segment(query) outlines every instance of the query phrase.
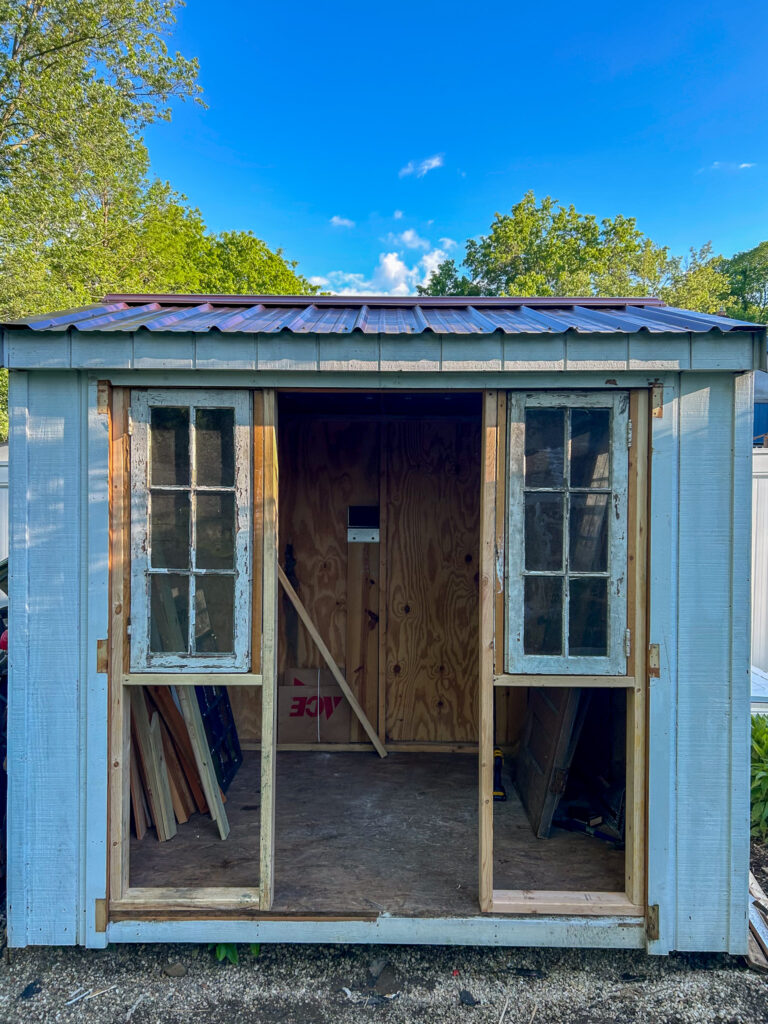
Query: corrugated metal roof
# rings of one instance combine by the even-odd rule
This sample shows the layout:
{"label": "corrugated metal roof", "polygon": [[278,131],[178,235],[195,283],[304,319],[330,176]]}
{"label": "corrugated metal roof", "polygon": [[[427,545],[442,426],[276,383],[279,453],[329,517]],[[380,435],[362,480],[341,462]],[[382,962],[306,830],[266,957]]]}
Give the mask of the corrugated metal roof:
{"label": "corrugated metal roof", "polygon": [[703,333],[766,329],[762,325],[670,307],[655,298],[560,298],[313,296],[107,295],[103,303],[6,322],[5,326],[26,326],[35,331],[68,331],[130,332],[144,329],[154,332],[204,332],[243,333],[345,334],[357,331],[366,334],[416,335],[428,332],[463,335],[500,333],[509,334],[558,334],[570,331],[587,334],[670,333]]}

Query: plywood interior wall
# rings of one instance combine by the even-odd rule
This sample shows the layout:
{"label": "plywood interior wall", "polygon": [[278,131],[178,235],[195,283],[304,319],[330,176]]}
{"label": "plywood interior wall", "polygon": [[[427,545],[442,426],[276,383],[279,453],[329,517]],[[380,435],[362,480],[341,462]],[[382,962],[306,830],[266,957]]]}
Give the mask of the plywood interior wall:
{"label": "plywood interior wall", "polygon": [[[344,416],[341,398],[323,408],[323,396],[307,395],[305,409],[297,395],[280,408],[278,435],[280,474],[280,559],[331,652],[382,739],[390,744],[473,744],[477,743],[478,584],[480,420],[478,416],[364,416],[357,402],[352,415]],[[279,610],[279,668],[325,668],[316,648],[287,601],[281,599]],[[381,505],[381,545],[347,543],[347,514],[349,505]],[[260,694],[230,692],[241,743],[259,742]],[[502,695],[497,714],[497,741],[512,742],[520,729],[518,709]],[[347,742],[364,742],[364,735],[353,715]]]}

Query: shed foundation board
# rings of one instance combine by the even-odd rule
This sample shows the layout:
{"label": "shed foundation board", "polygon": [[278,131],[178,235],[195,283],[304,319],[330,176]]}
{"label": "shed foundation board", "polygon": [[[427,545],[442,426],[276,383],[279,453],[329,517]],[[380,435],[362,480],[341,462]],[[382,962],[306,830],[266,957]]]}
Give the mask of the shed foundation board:
{"label": "shed foundation board", "polygon": [[[390,754],[385,762],[368,753],[279,752],[277,778],[274,914],[386,913],[406,917],[473,916],[479,914],[476,877],[477,765],[475,758],[458,755]],[[259,793],[259,755],[246,752],[244,763],[228,791],[227,812],[232,830],[226,842],[220,842],[214,823],[205,815],[194,815],[170,842],[157,843],[152,832],[131,844],[131,886],[255,887],[258,883]],[[537,840],[509,785],[510,799],[499,807],[495,819],[497,885],[510,889],[530,889],[623,891],[624,855],[597,839],[556,829],[549,840]]]}

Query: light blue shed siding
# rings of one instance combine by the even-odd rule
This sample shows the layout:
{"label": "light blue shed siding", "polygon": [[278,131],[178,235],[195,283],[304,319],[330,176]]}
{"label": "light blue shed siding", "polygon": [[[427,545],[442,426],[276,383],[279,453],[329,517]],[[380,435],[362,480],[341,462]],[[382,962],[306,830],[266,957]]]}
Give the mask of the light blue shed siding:
{"label": "light blue shed siding", "polygon": [[[706,371],[664,374],[664,416],[653,419],[649,642],[660,644],[661,676],[651,681],[649,709],[649,903],[659,905],[660,937],[651,950],[690,949],[744,951],[746,940],[748,749],[749,510],[751,437],[751,383],[748,375]],[[188,922],[111,926],[107,934],[95,932],[94,901],[106,895],[106,843],[107,677],[96,673],[96,640],[106,636],[108,617],[108,469],[107,418],[96,411],[97,383],[74,371],[12,372],[11,383],[11,699],[9,711],[9,939],[14,946],[36,943],[101,945],[107,940],[194,939]],[[466,925],[476,941],[527,942],[535,934],[527,923],[493,921],[494,939],[483,926]],[[603,374],[525,374],[526,387],[606,386]],[[565,920],[553,922],[547,942],[591,944]],[[377,387],[424,386],[424,377],[402,374],[375,377]],[[339,922],[338,941],[396,941],[382,933],[359,934]],[[342,380],[329,373],[312,381],[323,386],[373,384],[372,377]],[[475,386],[515,386],[515,375],[482,375]],[[414,921],[412,941],[429,941],[431,924]],[[600,943],[620,945],[615,926],[606,924]],[[619,387],[644,383],[625,371],[615,374]],[[434,924],[434,941],[462,941],[459,927],[448,940]],[[247,384],[267,383],[249,372]],[[428,386],[446,387],[436,374]],[[279,938],[294,939],[287,924]],[[132,383],[148,382],[133,371]]]}
{"label": "light blue shed siding", "polygon": [[78,374],[11,373],[9,402],[12,455],[11,464],[9,687],[8,927],[10,944],[73,944],[81,939],[78,918],[81,864],[80,828],[81,656],[81,438],[85,413]]}
{"label": "light blue shed siding", "polygon": [[649,903],[660,907],[660,939],[651,947],[660,952],[670,949],[746,952],[746,899],[748,870],[749,660],[749,461],[751,454],[751,377],[728,374],[682,374],[677,385],[665,388],[663,416],[654,420],[651,517],[651,615],[649,639],[660,646],[660,677],[651,681],[649,719]]}

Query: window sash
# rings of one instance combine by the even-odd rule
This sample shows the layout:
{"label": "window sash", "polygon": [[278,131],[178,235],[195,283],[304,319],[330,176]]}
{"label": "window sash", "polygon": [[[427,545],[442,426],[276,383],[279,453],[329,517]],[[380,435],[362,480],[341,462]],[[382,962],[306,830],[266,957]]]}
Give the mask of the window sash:
{"label": "window sash", "polygon": [[[625,675],[627,670],[625,643],[627,624],[627,524],[629,395],[625,392],[576,393],[538,392],[509,392],[508,397],[508,471],[506,558],[505,575],[507,600],[506,671],[513,674]],[[606,408],[611,410],[610,445],[610,486],[593,488],[571,487],[569,478],[562,487],[525,487],[525,412],[531,408]],[[573,494],[612,494],[609,503],[608,571],[575,572],[565,563],[562,570],[525,570],[525,493],[563,492],[566,512]],[[525,579],[532,578],[563,578],[562,633],[564,640],[569,630],[568,579],[606,579],[608,584],[607,655],[567,655],[565,645],[561,654],[525,654],[524,646]],[[571,526],[566,518],[563,528],[565,538]]]}
{"label": "window sash", "polygon": [[[189,672],[246,672],[250,669],[251,621],[250,596],[251,574],[251,403],[247,390],[150,389],[131,392],[131,640],[130,667],[132,672],[171,672],[183,669]],[[194,544],[196,495],[207,493],[233,493],[235,510],[234,569],[198,569],[190,551],[190,565],[184,569],[151,567],[150,508],[150,420],[152,407],[186,407],[191,409],[222,408],[234,410],[234,485],[196,485],[195,432],[190,425],[190,485],[154,484],[151,490],[157,493],[190,493],[191,549]],[[188,610],[188,634],[189,652],[155,652],[150,649],[151,628],[149,592],[153,576],[182,575],[189,579]],[[234,652],[194,652],[196,603],[194,593],[195,580],[215,576],[234,579],[233,630]]]}

